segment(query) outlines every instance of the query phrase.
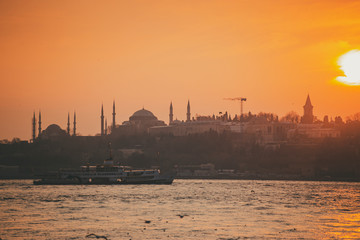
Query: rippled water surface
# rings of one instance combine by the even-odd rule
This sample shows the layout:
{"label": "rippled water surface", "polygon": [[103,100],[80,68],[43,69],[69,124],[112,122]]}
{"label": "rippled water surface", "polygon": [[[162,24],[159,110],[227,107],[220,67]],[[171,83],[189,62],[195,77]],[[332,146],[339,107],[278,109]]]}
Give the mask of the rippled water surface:
{"label": "rippled water surface", "polygon": [[223,180],[175,180],[172,185],[152,185],[44,186],[34,186],[30,180],[0,180],[0,239],[85,239],[88,234],[94,234],[112,239],[241,239],[246,238],[283,239],[360,238],[360,183],[323,182],[267,181]]}

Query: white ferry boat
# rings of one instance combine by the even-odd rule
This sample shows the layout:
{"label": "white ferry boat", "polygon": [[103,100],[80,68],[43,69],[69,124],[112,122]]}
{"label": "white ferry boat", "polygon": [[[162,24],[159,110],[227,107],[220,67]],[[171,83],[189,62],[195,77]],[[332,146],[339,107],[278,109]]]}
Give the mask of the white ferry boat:
{"label": "white ferry boat", "polygon": [[33,181],[35,185],[63,185],[70,184],[68,185],[79,184],[172,184],[174,177],[172,174],[164,175],[160,174],[160,169],[133,169],[129,167],[114,165],[111,155],[111,150],[110,152],[110,159],[105,160],[103,164],[94,166],[81,166],[80,169],[62,169],[55,173],[38,176],[39,179]]}

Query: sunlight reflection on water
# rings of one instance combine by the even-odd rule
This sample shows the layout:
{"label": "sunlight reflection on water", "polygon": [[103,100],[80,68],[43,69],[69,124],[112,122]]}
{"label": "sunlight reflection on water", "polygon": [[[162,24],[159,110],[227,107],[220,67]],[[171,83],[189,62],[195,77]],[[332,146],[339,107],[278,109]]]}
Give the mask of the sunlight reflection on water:
{"label": "sunlight reflection on water", "polygon": [[360,238],[360,187],[360,183],[324,182],[222,180],[175,180],[172,185],[119,185],[55,186],[33,185],[31,180],[1,180],[0,185],[0,239],[83,239],[90,233],[106,236],[110,239],[208,239],[271,238],[281,239],[298,238],[312,239],[327,238]]}

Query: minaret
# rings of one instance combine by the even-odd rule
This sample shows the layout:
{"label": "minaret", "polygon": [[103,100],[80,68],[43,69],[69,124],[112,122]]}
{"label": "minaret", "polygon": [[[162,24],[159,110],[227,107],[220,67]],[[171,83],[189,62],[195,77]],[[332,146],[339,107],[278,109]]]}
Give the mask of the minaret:
{"label": "minaret", "polygon": [[115,118],[116,113],[115,112],[115,101],[113,101],[113,111],[112,115],[113,115],[112,130],[114,130],[116,125]]}
{"label": "minaret", "polygon": [[105,135],[107,135],[107,127],[108,129],[107,124],[107,119],[105,119]]}
{"label": "minaret", "polygon": [[36,124],[35,111],[34,111],[33,115],[32,128],[33,126],[32,130],[33,134],[32,132],[32,139],[34,143],[36,136]]}
{"label": "minaret", "polygon": [[187,122],[191,121],[190,105],[190,103],[188,99],[187,112]]}
{"label": "minaret", "polygon": [[309,94],[308,94],[305,105],[303,106],[304,110],[304,114],[302,118],[302,123],[309,124],[313,123],[314,118],[313,113],[313,107],[310,99]]}
{"label": "minaret", "polygon": [[70,116],[68,112],[67,128],[67,134],[70,135]]}
{"label": "minaret", "polygon": [[39,133],[38,131],[38,136],[39,138],[42,130],[41,129],[41,111],[39,111],[39,128],[38,126]]}
{"label": "minaret", "polygon": [[172,103],[171,101],[170,108],[169,121],[169,125],[172,124],[173,120],[173,108]]}
{"label": "minaret", "polygon": [[103,106],[102,104],[101,113],[101,136],[105,135],[104,134],[104,115]]}
{"label": "minaret", "polygon": [[73,136],[76,136],[76,113],[74,110],[74,116],[73,129]]}

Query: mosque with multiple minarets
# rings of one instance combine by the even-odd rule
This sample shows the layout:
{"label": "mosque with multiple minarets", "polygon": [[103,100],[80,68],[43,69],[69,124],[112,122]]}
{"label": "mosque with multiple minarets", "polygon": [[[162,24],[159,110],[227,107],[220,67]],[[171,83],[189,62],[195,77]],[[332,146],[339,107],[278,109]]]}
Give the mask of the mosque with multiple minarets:
{"label": "mosque with multiple minarets", "polygon": [[[173,110],[172,101],[170,104],[169,125],[166,125],[164,121],[160,120],[150,111],[143,108],[135,112],[130,116],[128,121],[124,121],[121,125],[116,125],[116,121],[115,100],[113,104],[112,123],[110,127],[108,127],[107,121],[104,116],[104,112],[103,105],[101,106],[100,125],[100,136],[113,135],[133,135],[145,133],[149,133],[149,129],[156,127],[165,127],[170,126],[176,124],[185,123],[177,120],[173,120]],[[32,141],[35,141],[37,139],[49,139],[54,137],[71,136],[77,136],[76,129],[76,112],[74,112],[73,124],[73,128],[71,132],[70,114],[68,114],[67,125],[66,130],[63,130],[60,126],[56,124],[52,124],[48,126],[45,130],[42,130],[41,113],[40,111],[37,119],[34,111],[32,122]],[[188,101],[187,108],[186,121],[187,123],[191,122],[190,101]],[[38,124],[38,129],[37,126],[37,122]]]}

